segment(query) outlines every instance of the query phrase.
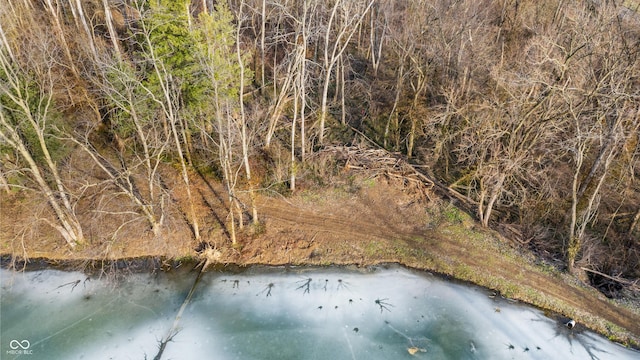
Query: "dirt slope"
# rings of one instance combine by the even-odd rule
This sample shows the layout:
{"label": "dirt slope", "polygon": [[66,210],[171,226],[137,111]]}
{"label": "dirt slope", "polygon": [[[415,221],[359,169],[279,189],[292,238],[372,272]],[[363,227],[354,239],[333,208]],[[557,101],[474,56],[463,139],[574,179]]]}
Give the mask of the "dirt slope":
{"label": "dirt slope", "polygon": [[[588,327],[623,342],[639,343],[640,335],[640,312],[613,303],[599,293],[549,266],[536,265],[533,257],[496,233],[479,227],[469,216],[448,203],[417,188],[403,180],[375,173],[349,171],[335,181],[329,189],[300,190],[287,198],[263,191],[257,200],[261,226],[247,226],[241,230],[237,246],[231,246],[225,227],[228,213],[224,187],[194,174],[192,184],[198,196],[196,207],[205,243],[216,251],[215,261],[226,264],[315,265],[349,264],[363,266],[397,261],[409,267],[440,273],[494,289],[503,296],[525,301],[574,319],[579,323],[578,330]],[[7,214],[11,205],[11,217],[3,216],[0,222],[0,253],[17,257],[45,258],[51,261],[73,259],[82,261],[142,257],[159,257],[173,259],[197,258],[204,244],[195,242],[184,221],[178,216],[167,225],[167,230],[162,236],[153,238],[139,226],[121,230],[119,240],[97,241],[73,252],[68,250],[48,227],[39,227],[38,232],[27,237],[16,237],[16,228],[31,214],[15,200],[2,199],[2,213]],[[178,208],[184,208],[185,194],[173,193],[172,198]],[[167,175],[167,182],[180,182],[179,178],[172,179]]]}

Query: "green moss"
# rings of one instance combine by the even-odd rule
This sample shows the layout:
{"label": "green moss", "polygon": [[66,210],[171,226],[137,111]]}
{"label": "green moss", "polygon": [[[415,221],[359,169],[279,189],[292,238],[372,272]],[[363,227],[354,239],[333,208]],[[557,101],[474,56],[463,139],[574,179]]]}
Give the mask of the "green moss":
{"label": "green moss", "polygon": [[464,219],[462,215],[462,212],[456,207],[452,205],[449,205],[448,207],[444,209],[443,216],[446,218],[447,222],[454,224],[460,224],[462,223]]}

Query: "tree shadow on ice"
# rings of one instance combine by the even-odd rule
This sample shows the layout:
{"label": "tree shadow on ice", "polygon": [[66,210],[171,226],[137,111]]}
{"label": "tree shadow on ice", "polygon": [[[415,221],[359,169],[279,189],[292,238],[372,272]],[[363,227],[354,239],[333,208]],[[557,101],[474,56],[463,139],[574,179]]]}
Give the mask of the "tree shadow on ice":
{"label": "tree shadow on ice", "polygon": [[308,279],[301,280],[295,283],[298,284],[302,283],[301,285],[296,288],[296,290],[304,289],[303,290],[303,294],[309,294],[310,292],[310,285],[312,281],[312,278],[308,278]]}
{"label": "tree shadow on ice", "polygon": [[574,341],[581,345],[589,355],[591,360],[598,360],[601,358],[595,353],[610,354],[609,352],[599,347],[595,343],[597,338],[575,327],[575,321],[569,319],[568,321],[557,324],[555,334],[553,338],[556,338],[560,336],[566,339],[570,346],[570,352],[573,354]]}
{"label": "tree shadow on ice", "polygon": [[274,283],[269,283],[262,291],[256,294],[256,296],[258,296],[266,293],[266,296],[264,297],[268,297],[272,295],[272,290],[275,285]]}
{"label": "tree shadow on ice", "polygon": [[390,311],[389,307],[393,307],[395,306],[390,303],[386,301],[390,300],[387,298],[383,298],[385,299],[377,299],[374,301],[376,305],[378,305],[382,314],[383,310],[387,310],[389,313]]}

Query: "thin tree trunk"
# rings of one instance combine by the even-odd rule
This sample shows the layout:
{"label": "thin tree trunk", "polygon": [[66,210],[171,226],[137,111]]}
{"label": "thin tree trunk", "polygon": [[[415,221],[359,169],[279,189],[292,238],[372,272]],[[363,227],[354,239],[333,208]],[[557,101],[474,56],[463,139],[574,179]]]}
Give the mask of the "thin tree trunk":
{"label": "thin tree trunk", "polygon": [[122,56],[118,42],[118,36],[113,24],[113,21],[110,7],[107,0],[102,0],[105,17],[105,21],[107,26],[114,51],[116,58],[120,61],[122,60]]}
{"label": "thin tree trunk", "polygon": [[171,77],[165,69],[161,59],[157,58],[147,29],[143,28],[144,40],[149,47],[149,54],[151,62],[159,82],[160,88],[162,92],[163,100],[154,100],[159,104],[163,111],[165,119],[164,126],[169,126],[171,134],[167,134],[173,138],[181,168],[181,173],[188,199],[189,215],[194,236],[196,240],[200,240],[200,231],[195,209],[186,162],[176,123],[182,121],[174,109],[175,105],[171,95]]}
{"label": "thin tree trunk", "polygon": [[249,159],[249,141],[247,131],[247,121],[245,112],[243,94],[244,96],[245,76],[245,68],[240,47],[241,43],[242,15],[244,0],[241,0],[238,12],[238,21],[236,35],[236,51],[237,59],[240,69],[239,100],[241,128],[242,153],[245,172],[248,184],[252,211],[252,222],[255,224],[259,223],[256,201],[256,197],[253,184]]}
{"label": "thin tree trunk", "polygon": [[581,167],[582,167],[583,159],[584,144],[581,144],[580,148],[575,150],[575,167],[572,182],[572,197],[570,214],[569,243],[566,250],[567,258],[567,267],[569,272],[573,274],[575,262],[581,240],[578,236],[576,226],[578,219],[578,215],[577,211],[578,205],[578,191],[579,175]]}
{"label": "thin tree trunk", "polygon": [[330,79],[330,75],[331,75],[330,71],[326,71],[325,76],[323,83],[323,87],[321,105],[320,115],[319,132],[319,143],[323,145],[324,139],[325,124],[328,110],[327,99],[328,101],[328,91]]}
{"label": "thin tree trunk", "polygon": [[634,232],[640,223],[640,207],[639,207],[635,214],[631,223],[629,227],[628,233],[631,234]]}
{"label": "thin tree trunk", "polygon": [[[339,58],[346,49],[351,39],[356,32],[362,21],[375,1],[371,0],[367,6],[358,17],[356,22],[351,29],[344,28],[339,31],[335,39],[331,40],[329,36],[335,19],[338,8],[343,1],[337,0],[332,9],[327,26],[327,34],[325,35],[324,60],[324,68],[325,74],[322,94],[321,99],[321,106],[319,124],[319,143],[323,145],[324,141],[325,124],[328,112],[328,90],[331,79],[331,75],[334,67]],[[333,46],[328,45],[333,41]]]}
{"label": "thin tree trunk", "polygon": [[192,143],[191,138],[186,120],[181,117],[179,121],[178,120],[180,135],[181,133],[182,142],[184,145],[184,152],[187,163],[191,167],[193,164],[191,153]]}
{"label": "thin tree trunk", "polygon": [[[235,184],[231,179],[233,172],[231,168],[231,157],[229,145],[225,139],[223,122],[222,121],[222,105],[216,88],[214,91],[214,100],[216,108],[216,118],[218,125],[218,135],[219,159],[223,172],[223,176],[228,196],[229,227],[229,231],[230,239],[233,245],[237,244],[235,226],[234,203],[235,199],[234,192]],[[229,126],[229,121],[227,121],[227,126]]]}
{"label": "thin tree trunk", "polygon": [[[271,144],[272,139],[275,132],[277,128],[277,124],[284,108],[289,99],[288,93],[292,85],[293,77],[293,66],[294,62],[290,61],[287,68],[287,74],[285,80],[280,89],[279,93],[276,93],[276,102],[273,107],[270,118],[266,136],[265,137],[265,147],[268,148]],[[274,70],[274,90],[276,85],[275,72]]]}
{"label": "thin tree trunk", "polygon": [[10,192],[10,187],[7,179],[5,173],[4,167],[2,163],[0,161],[0,187],[4,189],[4,192],[8,195]]}
{"label": "thin tree trunk", "polygon": [[412,62],[419,67],[415,70],[419,73],[417,82],[414,87],[413,82],[412,85],[414,92],[411,110],[409,114],[411,125],[408,141],[407,148],[407,157],[412,159],[415,139],[416,135],[417,127],[417,120],[414,111],[417,109],[419,100],[422,93],[426,87],[427,82],[425,70],[424,72],[420,67],[419,68],[420,64],[415,61]]}
{"label": "thin tree trunk", "polygon": [[84,143],[74,139],[73,141],[83,149],[92,159],[97,166],[110,178],[114,185],[118,187],[140,210],[147,220],[155,236],[160,234],[163,216],[158,220],[154,212],[154,207],[147,202],[136,188],[131,177],[125,175],[128,170],[120,171],[116,170],[114,166],[106,159],[96,151],[87,139]]}
{"label": "thin tree trunk", "polygon": [[95,45],[94,37],[92,32],[89,27],[83,10],[81,0],[69,0],[69,3],[77,27],[82,29],[86,35],[86,39],[93,55],[95,60],[98,58],[98,54]]}
{"label": "thin tree trunk", "polygon": [[378,73],[382,55],[382,51],[384,39],[387,27],[386,22],[386,13],[385,16],[385,22],[382,27],[382,32],[379,39],[377,36],[375,18],[379,14],[379,10],[378,6],[374,6],[372,11],[370,15],[370,52],[374,78],[376,78]]}
{"label": "thin tree trunk", "polygon": [[306,135],[305,131],[306,113],[306,88],[305,84],[306,76],[306,63],[308,34],[307,33],[307,23],[306,19],[308,14],[307,2],[303,2],[302,32],[302,47],[300,50],[302,55],[299,66],[298,89],[300,96],[300,139],[301,147],[300,151],[301,161],[304,164],[306,155]]}
{"label": "thin tree trunk", "polygon": [[383,145],[386,149],[387,145],[388,147],[389,135],[392,123],[394,126],[394,130],[397,131],[397,127],[398,119],[397,109],[402,91],[402,85],[404,81],[404,65],[406,57],[406,51],[404,55],[401,59],[400,67],[397,74],[396,81],[394,102],[387,121],[383,137]]}
{"label": "thin tree trunk", "polygon": [[413,151],[415,139],[415,134],[417,130],[416,128],[417,122],[414,114],[410,114],[410,122],[411,124],[407,147],[407,158],[410,159],[413,157]]}
{"label": "thin tree trunk", "polygon": [[[266,28],[266,0],[262,0],[261,17],[261,29],[260,46],[261,68],[261,87],[264,87],[266,83],[265,78],[265,36]],[[275,66],[274,69],[275,72]]]}
{"label": "thin tree trunk", "polygon": [[[54,211],[60,225],[46,221],[60,233],[67,243],[72,249],[84,242],[84,237],[82,232],[82,228],[75,215],[71,206],[67,206],[68,202],[66,192],[54,191],[45,179],[40,167],[36,163],[15,129],[9,125],[2,110],[0,110],[0,138],[11,147],[17,150],[29,166],[29,171],[38,185],[39,189],[43,194]],[[54,177],[57,184],[62,183],[56,170]],[[59,199],[66,199],[60,205]],[[8,135],[5,131],[8,131]]]}
{"label": "thin tree trunk", "polygon": [[11,62],[15,64],[15,58],[6,36],[5,31],[3,28],[2,23],[0,23],[0,41],[2,41],[2,48],[6,51],[9,56]]}
{"label": "thin tree trunk", "polygon": [[484,183],[481,178],[480,183],[480,192],[478,202],[478,214],[480,221],[483,226],[485,226],[485,206],[484,208],[485,199],[487,196],[487,191],[485,187],[484,188]]}
{"label": "thin tree trunk", "polygon": [[346,115],[345,92],[345,69],[344,58],[342,55],[340,58],[340,87],[341,109],[341,121],[342,125],[346,125]]}
{"label": "thin tree trunk", "polygon": [[499,178],[493,189],[491,191],[491,195],[487,204],[484,210],[484,214],[482,217],[482,223],[484,227],[488,227],[493,209],[495,204],[502,190],[506,176],[503,172],[499,177]]}
{"label": "thin tree trunk", "polygon": [[54,27],[54,31],[58,38],[61,43],[62,47],[68,62],[69,67],[74,75],[74,76],[79,77],[79,73],[76,67],[74,62],[74,58],[71,54],[69,46],[64,35],[64,32],[59,18],[57,6],[58,5],[54,6],[52,0],[46,0],[47,8],[52,18]]}
{"label": "thin tree trunk", "polygon": [[183,154],[182,147],[180,143],[179,136],[175,124],[176,121],[181,121],[178,119],[176,120],[169,120],[170,124],[179,158],[181,168],[181,172],[187,194],[189,210],[190,210],[191,224],[194,234],[195,239],[198,241],[200,240],[200,232],[198,220],[196,215],[193,197],[191,192],[191,188],[186,162]]}
{"label": "thin tree trunk", "polygon": [[605,155],[609,149],[610,146],[612,146],[613,138],[614,134],[613,133],[614,129],[611,129],[609,134],[605,142],[598,153],[598,155],[594,161],[588,174],[586,178],[583,180],[578,192],[578,197],[582,197],[593,178],[600,167]]}
{"label": "thin tree trunk", "polygon": [[296,177],[295,140],[296,124],[298,112],[298,99],[297,88],[294,88],[294,102],[293,117],[291,125],[291,141],[290,148],[291,146],[290,182],[290,189],[292,192],[295,191],[296,185],[295,183]]}

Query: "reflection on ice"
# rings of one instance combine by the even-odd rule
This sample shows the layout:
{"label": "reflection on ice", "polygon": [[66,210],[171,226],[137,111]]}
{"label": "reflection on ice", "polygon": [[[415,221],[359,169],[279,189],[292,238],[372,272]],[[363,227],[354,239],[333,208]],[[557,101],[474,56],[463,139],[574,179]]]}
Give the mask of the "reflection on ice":
{"label": "reflection on ice", "polygon": [[[202,278],[191,301],[180,318],[180,330],[164,350],[162,359],[521,359],[637,359],[640,354],[611,343],[597,335],[569,328],[545,316],[538,310],[491,298],[485,290],[446,282],[430,275],[394,267],[363,272],[340,269],[253,269],[237,274],[210,272]],[[195,274],[132,275],[120,282],[88,279],[83,274],[46,271],[17,274],[2,270],[0,357],[10,359],[152,359],[158,351],[158,342],[169,330],[194,280]],[[28,350],[15,346],[22,340],[28,340]]]}

